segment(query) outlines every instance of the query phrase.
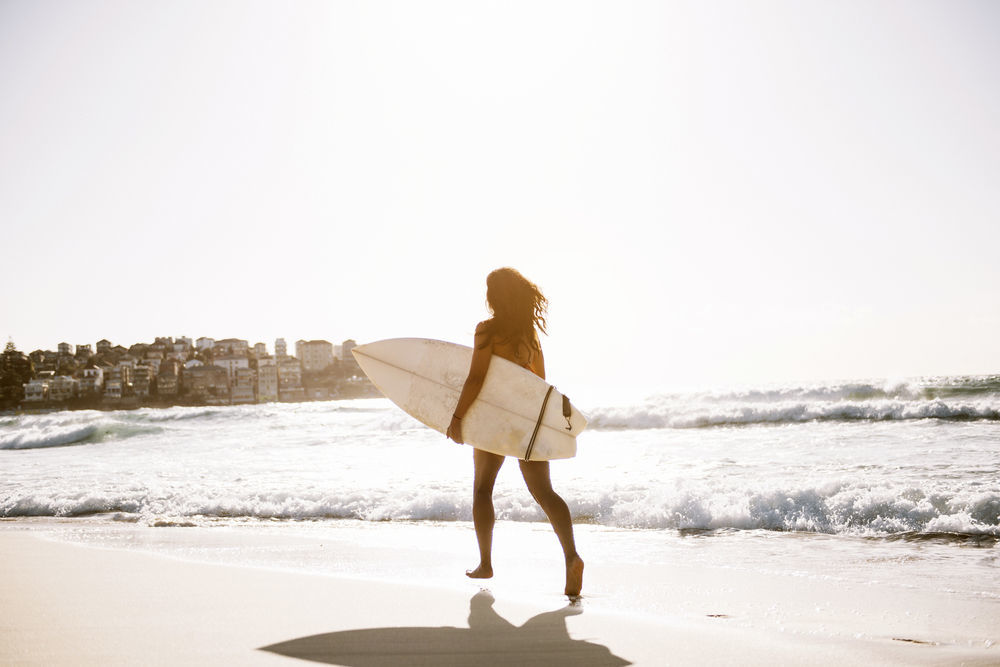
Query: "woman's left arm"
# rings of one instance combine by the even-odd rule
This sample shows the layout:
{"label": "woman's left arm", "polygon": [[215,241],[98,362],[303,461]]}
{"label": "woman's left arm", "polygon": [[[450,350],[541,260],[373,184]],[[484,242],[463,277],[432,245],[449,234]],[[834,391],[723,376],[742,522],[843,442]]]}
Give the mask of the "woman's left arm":
{"label": "woman's left arm", "polygon": [[473,354],[469,373],[462,390],[447,431],[447,436],[459,444],[464,444],[461,420],[480,393],[492,358],[492,347],[489,342],[484,323],[480,323],[477,327],[473,349]]}

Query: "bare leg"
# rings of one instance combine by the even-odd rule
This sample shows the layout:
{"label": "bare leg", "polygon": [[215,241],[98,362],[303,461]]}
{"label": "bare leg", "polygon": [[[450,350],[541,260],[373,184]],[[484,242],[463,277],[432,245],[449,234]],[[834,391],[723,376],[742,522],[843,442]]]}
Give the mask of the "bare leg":
{"label": "bare leg", "polygon": [[491,558],[492,540],[495,517],[492,495],[496,477],[504,461],[504,457],[474,448],[474,481],[473,518],[480,554],[480,563],[478,567],[465,573],[471,578],[491,578],[493,574]]}
{"label": "bare leg", "polygon": [[551,523],[563,549],[566,563],[566,578],[565,595],[578,596],[582,589],[582,581],[584,564],[576,550],[571,516],[565,501],[552,489],[548,461],[520,461],[522,475],[533,497],[540,505]]}

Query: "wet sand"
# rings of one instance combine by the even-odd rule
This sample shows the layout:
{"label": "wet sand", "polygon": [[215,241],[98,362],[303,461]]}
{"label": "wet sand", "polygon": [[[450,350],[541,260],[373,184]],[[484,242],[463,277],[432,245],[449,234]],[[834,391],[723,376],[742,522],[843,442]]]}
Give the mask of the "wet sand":
{"label": "wet sand", "polygon": [[695,619],[657,615],[620,613],[591,609],[586,598],[576,603],[540,594],[536,600],[481,589],[490,582],[460,584],[453,587],[407,584],[239,566],[196,563],[159,555],[50,541],[28,530],[1,530],[3,616],[0,620],[0,663],[34,665],[302,664],[299,660],[351,666],[421,665],[487,665],[848,664],[996,664],[996,650],[904,642],[892,638],[846,641],[740,628],[724,617]]}

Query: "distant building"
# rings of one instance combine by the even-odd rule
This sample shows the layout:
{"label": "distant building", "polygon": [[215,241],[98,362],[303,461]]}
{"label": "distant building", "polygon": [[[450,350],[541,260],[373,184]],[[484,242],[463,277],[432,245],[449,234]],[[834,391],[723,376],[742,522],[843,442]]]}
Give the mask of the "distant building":
{"label": "distant building", "polygon": [[121,399],[124,393],[123,390],[123,384],[121,380],[115,379],[110,379],[105,382],[104,395],[104,399],[113,401]]}
{"label": "distant building", "polygon": [[296,355],[300,361],[304,372],[320,371],[324,370],[333,364],[333,344],[324,340],[301,341],[296,342]]}
{"label": "distant building", "polygon": [[112,349],[112,343],[106,339],[102,339],[96,343],[96,350],[98,354],[106,353]]}
{"label": "distant building", "polygon": [[99,394],[103,391],[104,379],[104,369],[97,366],[91,366],[83,370],[80,382],[80,395],[92,395]]}
{"label": "distant building", "polygon": [[190,350],[193,346],[193,342],[191,338],[185,336],[181,336],[174,339],[174,349],[177,350],[177,345],[182,345],[185,347],[182,349]]}
{"label": "distant building", "polygon": [[[132,378],[132,371],[134,367],[125,362],[125,364],[119,363],[108,372],[105,376],[105,398],[120,398],[130,393]],[[116,387],[113,391],[113,386]]]}
{"label": "distant building", "polygon": [[279,400],[284,401],[294,401],[303,400],[304,396],[304,390],[301,383],[301,366],[298,359],[287,357],[278,362],[277,369],[278,380]]}
{"label": "distant building", "polygon": [[211,338],[205,337],[199,337],[196,342],[196,347],[198,351],[202,351],[214,349],[213,348],[215,344],[215,340]]}
{"label": "distant building", "polygon": [[88,359],[93,354],[91,345],[87,344],[76,345],[76,352],[75,356],[84,360]]}
{"label": "distant building", "polygon": [[24,403],[37,403],[47,401],[49,397],[49,383],[47,379],[36,378],[23,385],[24,391]]}
{"label": "distant building", "polygon": [[132,380],[132,391],[135,396],[142,398],[146,398],[151,394],[153,382],[155,375],[152,367],[145,365],[137,365],[133,371]]}
{"label": "distant building", "polygon": [[184,362],[184,368],[187,369],[203,366],[203,362],[197,359],[192,359]]}
{"label": "distant building", "polygon": [[230,356],[216,357],[213,361],[214,365],[226,369],[230,383],[235,379],[236,371],[241,368],[245,369],[249,368],[249,361],[247,357],[242,356],[228,355]]}
{"label": "distant building", "polygon": [[249,346],[248,341],[240,339],[229,338],[216,341],[213,350],[214,351],[223,355],[244,356],[248,355]]}
{"label": "distant building", "polygon": [[186,369],[182,377],[182,390],[183,394],[193,399],[216,404],[229,402],[229,381],[226,369],[216,366],[206,366],[202,365]]}
{"label": "distant building", "polygon": [[276,359],[269,357],[258,360],[257,377],[257,398],[258,402],[270,402],[277,401],[279,396],[278,389],[278,371]]}
{"label": "distant building", "polygon": [[255,358],[259,359],[267,356],[266,344],[262,342],[259,342],[254,345],[254,354]]}
{"label": "distant building", "polygon": [[254,403],[256,399],[255,393],[256,373],[252,369],[245,367],[240,367],[235,369],[232,383],[231,400],[233,404],[243,404]]}
{"label": "distant building", "polygon": [[279,360],[283,358],[287,357],[287,346],[286,341],[282,338],[277,338],[275,341],[275,357]]}
{"label": "distant building", "polygon": [[157,375],[157,394],[161,397],[172,397],[177,395],[179,391],[179,382],[180,364],[175,360],[167,360],[161,364],[160,369]]}
{"label": "distant building", "polygon": [[69,376],[61,375],[63,376],[57,376],[50,382],[49,396],[49,400],[62,402],[76,397],[79,392],[79,380]]}
{"label": "distant building", "polygon": [[63,342],[58,344],[58,352],[59,356],[72,356],[73,352],[72,346],[68,343]]}

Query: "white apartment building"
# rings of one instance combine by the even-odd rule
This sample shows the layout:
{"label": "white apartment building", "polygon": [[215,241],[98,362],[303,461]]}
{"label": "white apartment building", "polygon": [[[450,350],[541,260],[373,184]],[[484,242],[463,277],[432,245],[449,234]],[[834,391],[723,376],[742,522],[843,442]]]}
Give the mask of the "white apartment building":
{"label": "white apartment building", "polygon": [[104,378],[104,372],[102,368],[95,367],[84,369],[80,384],[80,394],[91,394],[101,392],[103,388]]}
{"label": "white apartment building", "polygon": [[47,400],[49,396],[49,385],[48,381],[44,379],[36,378],[27,383],[23,384],[25,396],[24,402],[43,402]]}
{"label": "white apartment building", "polygon": [[205,337],[199,337],[196,342],[196,347],[198,351],[202,351],[210,349],[214,349],[213,348],[215,344],[215,340],[211,338]]}
{"label": "white apartment building", "polygon": [[275,341],[275,357],[279,359],[283,358],[287,356],[287,346],[286,341],[282,338],[277,338]]}
{"label": "white apartment building", "polygon": [[255,344],[253,349],[255,358],[259,359],[267,356],[266,344],[262,342],[259,342]]}
{"label": "white apartment building", "polygon": [[333,344],[324,340],[301,341],[296,342],[296,354],[302,365],[302,370],[306,372],[313,371],[321,371],[332,365],[334,360],[333,353]]}

